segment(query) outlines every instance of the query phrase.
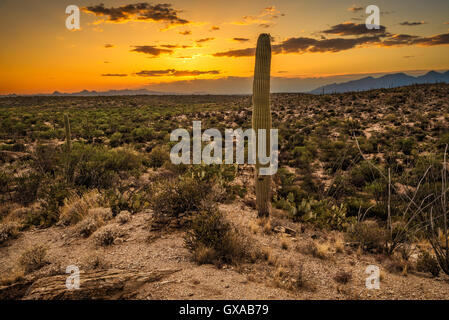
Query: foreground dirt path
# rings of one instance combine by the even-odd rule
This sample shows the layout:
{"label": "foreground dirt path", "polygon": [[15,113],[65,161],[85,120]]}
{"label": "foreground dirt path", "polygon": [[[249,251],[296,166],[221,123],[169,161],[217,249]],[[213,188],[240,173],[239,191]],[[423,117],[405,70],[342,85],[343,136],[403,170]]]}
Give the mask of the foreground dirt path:
{"label": "foreground dirt path", "polygon": [[[272,220],[272,228],[277,225],[288,227],[297,232],[291,237],[283,233],[272,232],[258,225],[255,212],[240,202],[221,206],[227,217],[239,228],[250,235],[262,251],[269,253],[270,258],[241,266],[224,266],[220,269],[212,265],[198,265],[192,261],[188,250],[184,248],[183,231],[174,231],[162,233],[149,231],[149,212],[144,212],[134,215],[128,223],[121,225],[113,221],[123,232],[124,236],[113,245],[105,248],[96,246],[92,238],[83,239],[73,234],[73,228],[55,227],[44,230],[32,230],[21,233],[19,237],[0,247],[0,273],[4,277],[18,270],[18,261],[22,252],[35,244],[44,244],[48,249],[48,258],[49,264],[27,277],[42,278],[40,283],[45,283],[45,276],[53,281],[63,281],[66,267],[71,264],[80,267],[82,278],[84,273],[105,270],[121,270],[124,274],[157,272],[161,270],[175,270],[153,281],[143,281],[137,286],[127,287],[118,286],[118,294],[111,294],[101,298],[160,299],[447,299],[449,295],[449,278],[443,275],[435,279],[420,273],[410,273],[406,276],[386,271],[385,261],[373,255],[361,255],[349,248],[337,253],[333,248],[333,241],[340,235],[336,233],[326,233],[291,222],[276,213]],[[367,265],[378,265],[381,270],[381,290],[369,290],[365,288],[366,270]],[[318,258],[304,252],[304,246],[311,242],[329,244],[328,252],[324,258]],[[299,289],[291,289],[287,284],[290,279],[295,278],[302,265],[303,277],[308,285]],[[342,270],[352,275],[347,285],[337,282],[334,277]]]}

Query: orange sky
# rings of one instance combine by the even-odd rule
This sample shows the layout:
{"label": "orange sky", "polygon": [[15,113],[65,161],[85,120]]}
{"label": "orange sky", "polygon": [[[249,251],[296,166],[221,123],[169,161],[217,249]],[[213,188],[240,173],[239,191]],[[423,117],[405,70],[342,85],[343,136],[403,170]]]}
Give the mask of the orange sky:
{"label": "orange sky", "polygon": [[[272,58],[272,75],[279,77],[320,77],[345,74],[361,74],[415,70],[449,70],[449,1],[441,0],[417,1],[413,0],[381,1],[374,3],[322,0],[312,1],[233,1],[170,1],[171,7],[161,8],[155,3],[139,10],[130,10],[122,6],[136,3],[131,1],[94,1],[26,0],[1,0],[0,5],[0,25],[2,45],[0,52],[0,94],[18,93],[73,92],[85,89],[92,90],[151,88],[152,84],[199,79],[218,79],[228,77],[251,77],[253,70],[253,57],[249,55],[230,57],[227,51],[254,48],[258,33],[266,32],[274,36],[273,48],[278,48]],[[383,34],[359,33],[357,26],[366,20],[365,7],[369,4],[377,4],[382,12],[380,24],[385,27]],[[65,7],[71,3],[82,7],[80,31],[68,31],[65,26]],[[369,37],[369,41],[361,41],[361,37]],[[408,35],[404,39],[397,35]],[[105,7],[97,7],[102,2]]]}

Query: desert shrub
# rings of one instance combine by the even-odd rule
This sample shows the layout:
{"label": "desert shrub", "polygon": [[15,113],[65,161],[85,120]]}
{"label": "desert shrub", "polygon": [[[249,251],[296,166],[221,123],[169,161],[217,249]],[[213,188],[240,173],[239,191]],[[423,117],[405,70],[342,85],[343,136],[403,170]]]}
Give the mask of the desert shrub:
{"label": "desert shrub", "polygon": [[151,206],[153,209],[155,214],[158,215],[173,217],[177,217],[183,213],[190,213],[198,210],[202,200],[206,198],[206,196],[210,191],[210,184],[201,182],[196,179],[185,176],[178,180],[173,179],[170,181],[159,183],[155,188],[153,196],[151,200]]}
{"label": "desert shrub", "polygon": [[84,237],[88,237],[98,229],[101,225],[99,221],[94,217],[89,217],[79,222],[76,226],[76,232],[79,234]]}
{"label": "desert shrub", "polygon": [[129,211],[123,210],[125,211],[121,211],[117,216],[117,219],[120,224],[124,224],[130,221],[131,219],[131,215]]}
{"label": "desert shrub", "polygon": [[59,219],[59,208],[63,205],[64,201],[70,194],[69,187],[65,181],[57,180],[56,181],[46,180],[39,189],[40,209],[38,210],[34,210],[28,214],[25,224],[27,226],[32,225],[42,227],[48,227],[56,223]]}
{"label": "desert shrub", "polygon": [[30,171],[32,172],[25,173],[20,175],[13,180],[16,185],[14,197],[16,201],[20,203],[25,205],[29,204],[33,202],[37,199],[38,195],[38,191],[42,180],[42,176],[36,172]]}
{"label": "desert shrub", "polygon": [[110,208],[102,208],[93,208],[88,210],[87,216],[81,221],[77,223],[76,228],[77,233],[84,237],[88,237],[98,229],[105,224],[106,221],[112,218],[112,212]]}
{"label": "desert shrub", "polygon": [[125,149],[117,149],[109,150],[103,147],[79,145],[75,144],[70,159],[72,175],[71,181],[78,186],[83,186],[87,188],[107,188],[112,187],[119,178],[125,178],[130,174],[138,172],[142,165],[143,158],[134,151]]}
{"label": "desert shrub", "polygon": [[83,264],[85,265],[87,269],[92,270],[98,270],[105,269],[109,266],[105,258],[101,253],[97,252],[93,252],[85,256],[83,260]]}
{"label": "desert shrub", "polygon": [[165,148],[160,146],[155,146],[151,151],[148,156],[148,165],[153,168],[157,168],[161,167],[164,163],[165,161],[169,161],[170,157],[169,155],[169,151]]}
{"label": "desert shrub", "polygon": [[108,246],[112,245],[117,238],[121,236],[121,232],[117,226],[111,225],[106,225],[97,230],[93,235],[96,244],[100,246]]}
{"label": "desert shrub", "polygon": [[61,208],[59,220],[66,225],[75,224],[82,220],[86,216],[88,215],[89,209],[99,206],[100,202],[100,195],[97,190],[93,190],[81,195],[73,194],[64,201],[64,206]]}
{"label": "desert shrub", "polygon": [[345,204],[338,205],[332,204],[326,200],[303,199],[297,206],[297,210],[291,214],[292,219],[297,221],[299,220],[312,223],[320,228],[334,229],[337,230],[345,230],[351,224],[354,219],[353,217],[347,217],[347,209]]}
{"label": "desert shrub", "polygon": [[147,186],[144,186],[131,190],[128,188],[111,189],[104,193],[104,200],[112,210],[113,214],[116,215],[123,211],[128,211],[132,213],[136,213],[141,211],[146,208],[150,205],[150,200],[152,192]]}
{"label": "desert shrub", "polygon": [[16,238],[19,232],[19,225],[13,222],[4,222],[0,224],[0,244],[1,244],[5,242],[10,239]]}
{"label": "desert shrub", "polygon": [[232,224],[225,220],[222,213],[215,207],[211,206],[202,210],[196,214],[191,224],[191,228],[187,233],[185,237],[185,246],[193,253],[194,257],[198,263],[213,263],[217,264],[224,263],[237,263],[251,257],[251,246],[248,239],[235,228]]}
{"label": "desert shrub", "polygon": [[419,254],[417,261],[416,266],[417,271],[429,273],[436,277],[438,276],[440,271],[440,267],[438,262],[437,259],[428,252],[424,251]]}
{"label": "desert shrub", "polygon": [[335,281],[342,284],[346,284],[350,282],[352,279],[352,274],[349,272],[343,270],[339,270],[341,271],[338,271],[334,278]]}
{"label": "desert shrub", "polygon": [[29,273],[39,269],[48,264],[47,257],[46,259],[47,253],[47,248],[42,245],[36,245],[24,251],[21,255],[19,261],[20,266],[23,268],[26,273]]}
{"label": "desert shrub", "polygon": [[348,240],[356,243],[361,246],[362,249],[366,251],[382,251],[385,249],[386,243],[388,239],[388,235],[387,230],[379,226],[377,222],[373,220],[365,220],[365,221],[354,223],[348,230],[347,234]]}
{"label": "desert shrub", "polygon": [[111,147],[115,148],[116,147],[120,146],[122,143],[123,134],[119,132],[115,132],[115,133],[111,135],[109,143]]}

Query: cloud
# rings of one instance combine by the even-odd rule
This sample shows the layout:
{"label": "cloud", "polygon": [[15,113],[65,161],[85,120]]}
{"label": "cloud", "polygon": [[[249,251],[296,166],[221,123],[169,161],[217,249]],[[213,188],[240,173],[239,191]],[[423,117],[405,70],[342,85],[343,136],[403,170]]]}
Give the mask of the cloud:
{"label": "cloud", "polygon": [[405,21],[398,24],[401,24],[399,25],[406,26],[416,26],[420,25],[427,24],[425,21],[413,22]]}
{"label": "cloud", "polygon": [[449,33],[445,33],[447,34],[442,34],[436,35],[429,37],[422,37],[414,40],[414,44],[416,44],[426,46],[449,45]]}
{"label": "cloud", "polygon": [[356,35],[373,34],[385,34],[386,28],[381,25],[379,29],[368,29],[365,24],[358,24],[350,22],[346,22],[339,24],[335,25],[326,30],[322,31],[323,33],[344,36]]}
{"label": "cloud", "polygon": [[184,35],[190,35],[191,33],[191,31],[189,30],[185,30],[187,31],[180,31],[179,34]]}
{"label": "cloud", "polygon": [[207,74],[217,74],[221,73],[217,70],[204,71],[194,70],[183,70],[167,69],[165,70],[145,70],[135,73],[135,75],[143,77],[149,77],[170,76],[178,77],[193,76],[197,76]]}
{"label": "cloud", "polygon": [[265,8],[264,8],[260,14],[258,15],[253,15],[243,16],[242,20],[231,22],[231,24],[238,25],[246,25],[259,24],[259,26],[264,27],[269,27],[273,25],[274,24],[270,21],[277,18],[280,16],[284,16],[285,14],[280,13],[275,7],[276,6],[270,6]]}
{"label": "cloud", "polygon": [[112,48],[115,46],[112,44],[106,44],[105,43],[104,48]]}
{"label": "cloud", "polygon": [[413,45],[414,41],[420,37],[416,36],[407,34],[394,34],[382,41],[381,45],[384,46],[398,46],[409,45]]}
{"label": "cloud", "polygon": [[134,46],[134,49],[131,50],[131,52],[137,52],[147,54],[155,57],[160,55],[163,54],[172,54],[174,50],[170,49],[166,49],[158,48],[154,46],[150,46],[146,45],[148,46]]}
{"label": "cloud", "polygon": [[106,73],[108,74],[103,74],[100,76],[105,77],[125,77],[128,75],[126,74],[120,74]]}
{"label": "cloud", "polygon": [[220,30],[220,27],[218,26],[212,26],[210,29],[210,31],[216,31]]}
{"label": "cloud", "polygon": [[[343,36],[345,37],[327,38],[322,35],[318,38],[304,37],[291,37],[277,44],[272,45],[272,54],[284,54],[295,53],[299,54],[308,53],[334,53],[364,46],[379,46],[383,47],[404,46],[412,46],[416,45],[423,46],[449,45],[449,33],[436,35],[427,37],[405,34],[392,34],[387,32],[385,26],[380,26],[380,29],[368,30],[364,24],[356,24],[351,22],[347,22],[333,26],[322,32],[327,34]],[[255,55],[255,47],[242,49],[230,50],[211,54],[215,57],[249,57]]]}
{"label": "cloud", "polygon": [[178,16],[179,10],[172,8],[171,4],[157,4],[153,5],[145,2],[143,3],[139,3],[107,8],[102,4],[92,6],[84,7],[83,10],[88,13],[97,16],[106,17],[106,21],[109,22],[116,23],[130,21],[143,21],[162,22],[174,25],[184,25],[189,23],[189,21]]}
{"label": "cloud", "polygon": [[247,48],[245,49],[231,50],[223,52],[214,53],[213,56],[218,57],[246,57],[253,56],[255,53],[255,48]]}
{"label": "cloud", "polygon": [[412,35],[402,34],[396,34],[384,40],[381,44],[383,46],[403,46],[407,45],[409,46],[413,45],[428,46],[449,45],[449,33],[442,34],[426,37],[421,37]]}
{"label": "cloud", "polygon": [[354,5],[350,7],[346,10],[353,12],[356,12],[361,11],[365,8],[362,7],[357,5]]}
{"label": "cloud", "polygon": [[184,49],[193,47],[189,45],[177,45],[167,44],[163,44],[165,45],[161,45],[159,46],[164,48],[171,49],[182,48]]}
{"label": "cloud", "polygon": [[240,42],[246,42],[250,40],[251,39],[245,38],[243,38],[236,37],[232,38],[233,41]]}
{"label": "cloud", "polygon": [[[319,40],[312,38],[305,37],[289,38],[279,44],[277,44],[272,46],[272,52],[276,54],[316,52],[337,52],[354,48],[361,45],[379,42],[380,40],[380,36],[367,36],[358,38],[348,39],[344,38],[326,39]],[[253,56],[255,52],[255,48],[245,48],[247,49],[231,50],[223,52],[219,52],[212,55],[216,57],[242,57]]]}
{"label": "cloud", "polygon": [[203,38],[195,41],[197,42],[195,43],[201,43],[208,42],[216,39],[214,38]]}

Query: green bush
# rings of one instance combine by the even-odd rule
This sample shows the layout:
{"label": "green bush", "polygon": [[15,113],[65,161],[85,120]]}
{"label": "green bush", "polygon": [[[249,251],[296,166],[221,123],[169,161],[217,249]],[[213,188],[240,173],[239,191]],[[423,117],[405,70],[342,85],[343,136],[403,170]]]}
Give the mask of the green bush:
{"label": "green bush", "polygon": [[216,264],[227,263],[237,263],[251,257],[251,253],[252,247],[247,239],[228,222],[224,218],[221,212],[215,207],[212,206],[201,210],[195,215],[190,228],[185,237],[185,245],[194,255],[198,263],[212,263]]}
{"label": "green bush", "polygon": [[438,262],[437,259],[428,252],[424,251],[419,254],[416,265],[417,270],[421,272],[431,273],[434,277],[438,276],[440,271],[440,267]]}

